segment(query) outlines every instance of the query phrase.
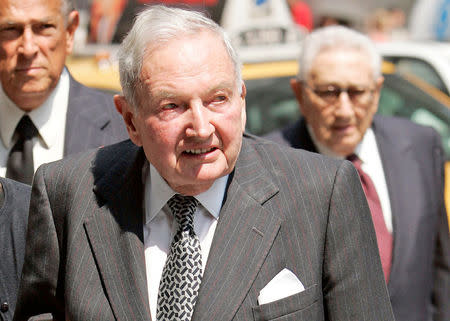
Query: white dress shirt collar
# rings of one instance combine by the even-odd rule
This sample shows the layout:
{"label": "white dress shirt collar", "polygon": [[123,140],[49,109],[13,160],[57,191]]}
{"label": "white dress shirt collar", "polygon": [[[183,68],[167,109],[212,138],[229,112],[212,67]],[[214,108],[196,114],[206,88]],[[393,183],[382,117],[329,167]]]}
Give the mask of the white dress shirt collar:
{"label": "white dress shirt collar", "polygon": [[[382,210],[387,228],[392,234],[393,230],[392,213],[388,189],[382,162],[376,139],[375,134],[372,128],[368,128],[366,131],[362,140],[355,149],[354,153],[361,161],[361,169],[370,177],[374,184],[382,207]],[[318,142],[313,133],[311,128],[308,125],[308,130],[315,145],[320,153],[332,157],[343,159],[344,157],[339,157],[323,145]]]}
{"label": "white dress shirt collar", "polygon": [[[148,163],[149,170],[146,170],[147,174],[144,174],[145,186],[145,204],[146,211],[145,225],[152,221],[165,205],[170,198],[177,193],[167,184],[167,183],[152,164]],[[218,219],[223,200],[225,193],[228,177],[227,175],[216,180],[208,190],[196,196],[195,197],[215,219]]]}
{"label": "white dress shirt collar", "polygon": [[[35,109],[28,113],[31,119],[38,130],[41,139],[43,143],[47,148],[51,148],[55,143],[60,132],[53,130],[59,127],[53,122],[58,122],[63,116],[63,120],[66,114],[68,101],[69,88],[70,84],[68,71],[64,68],[56,87],[46,101],[40,107]],[[11,147],[15,128],[25,112],[16,106],[9,98],[0,87],[0,115],[9,115],[6,117],[0,117],[0,134],[3,145],[7,148]]]}
{"label": "white dress shirt collar", "polygon": [[373,128],[368,128],[361,142],[360,143],[356,148],[354,153],[358,156],[362,163],[363,164],[370,162],[371,160],[378,159],[379,155],[375,135],[372,129]]}

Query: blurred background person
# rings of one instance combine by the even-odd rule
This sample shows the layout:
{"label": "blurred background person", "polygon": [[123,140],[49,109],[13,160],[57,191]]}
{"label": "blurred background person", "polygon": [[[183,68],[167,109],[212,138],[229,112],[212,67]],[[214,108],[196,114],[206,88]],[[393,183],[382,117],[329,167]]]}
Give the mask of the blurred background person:
{"label": "blurred background person", "polygon": [[375,42],[386,42],[391,40],[392,20],[389,11],[383,8],[377,8],[374,13],[369,16],[367,24],[367,33],[370,39]]}
{"label": "blurred background person", "polygon": [[381,74],[381,58],[368,37],[342,26],[331,26],[314,31],[304,41],[299,62],[300,70],[297,78],[290,82],[297,99],[302,116],[295,124],[266,136],[276,142],[338,158],[347,158],[353,162],[359,173],[371,210],[377,238],[381,260],[395,317],[397,321],[450,320],[450,251],[449,228],[443,200],[444,173],[444,157],[439,135],[433,129],[415,124],[407,120],[377,116],[378,100],[383,81]]}
{"label": "blurred background person", "polygon": [[318,22],[315,28],[319,28],[329,26],[336,25],[349,26],[350,24],[350,22],[345,19],[335,17],[326,15],[322,16],[318,19]]}
{"label": "blurred background person", "polygon": [[144,9],[147,5],[158,4],[163,4],[169,6],[181,7],[208,13],[215,21],[218,21],[217,10],[223,8],[225,1],[213,0],[93,0],[91,5],[90,34],[89,38],[90,42],[107,43],[120,43],[131,27],[134,21],[135,16]]}
{"label": "blurred background person", "polygon": [[391,7],[389,8],[380,8],[376,9],[373,13],[368,16],[367,21],[367,33],[371,40],[375,42],[385,42],[390,41],[405,40],[409,38],[408,32],[406,28],[406,19],[404,11],[400,8],[396,7]]}
{"label": "blurred background person", "polygon": [[115,110],[111,96],[83,86],[72,78],[65,66],[66,56],[72,52],[74,34],[79,22],[79,17],[69,0],[5,0],[0,3],[0,133],[1,137],[0,152],[0,176],[6,176],[25,183],[31,183],[34,171],[41,164],[59,159],[66,155],[119,141],[127,137],[126,131],[120,117]]}
{"label": "blurred background person", "polygon": [[115,32],[117,23],[123,13],[125,5],[127,4],[127,0],[93,0],[90,11],[91,12],[90,19],[90,27],[89,40],[90,42],[105,43],[109,43],[111,40]]}
{"label": "blurred background person", "polygon": [[292,16],[293,19],[296,24],[304,28],[309,32],[313,29],[313,15],[311,9],[308,4],[304,1],[298,0],[288,0],[288,2]]}

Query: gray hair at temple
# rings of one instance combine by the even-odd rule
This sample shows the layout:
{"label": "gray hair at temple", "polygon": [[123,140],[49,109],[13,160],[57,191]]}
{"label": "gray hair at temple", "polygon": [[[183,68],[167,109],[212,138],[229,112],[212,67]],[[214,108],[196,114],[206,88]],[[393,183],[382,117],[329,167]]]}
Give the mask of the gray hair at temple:
{"label": "gray hair at temple", "polygon": [[365,52],[368,56],[371,62],[374,80],[378,79],[381,75],[381,64],[382,60],[380,55],[376,49],[373,42],[366,36],[352,29],[342,26],[328,26],[312,32],[303,40],[302,49],[299,60],[299,71],[297,76],[299,80],[306,81],[315,58],[324,50],[336,48],[355,49]]}
{"label": "gray hair at temple", "polygon": [[171,40],[183,37],[185,35],[192,35],[204,30],[210,31],[218,36],[222,41],[233,63],[236,80],[236,84],[241,94],[242,87],[241,64],[235,51],[228,37],[223,29],[216,23],[199,12],[191,11],[178,8],[171,8],[160,5],[154,5],[149,7],[138,15],[132,28],[121,44],[118,53],[120,81],[124,95],[128,102],[136,107],[138,106],[138,101],[136,95],[136,91],[140,82],[140,76],[143,63],[143,58],[148,46],[154,47]]}
{"label": "gray hair at temple", "polygon": [[61,2],[61,11],[64,17],[67,18],[67,16],[74,8],[73,1],[71,0],[60,0]]}

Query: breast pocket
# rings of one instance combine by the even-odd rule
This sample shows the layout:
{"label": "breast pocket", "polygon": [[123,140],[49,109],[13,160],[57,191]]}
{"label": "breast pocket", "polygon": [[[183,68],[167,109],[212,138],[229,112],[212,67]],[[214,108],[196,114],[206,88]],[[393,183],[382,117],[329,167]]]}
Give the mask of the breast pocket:
{"label": "breast pocket", "polygon": [[317,285],[314,285],[301,292],[273,302],[253,307],[252,308],[254,321],[279,320],[287,321],[290,320],[299,320],[297,321],[306,320],[323,320],[323,309],[320,303],[321,301],[321,294]]}

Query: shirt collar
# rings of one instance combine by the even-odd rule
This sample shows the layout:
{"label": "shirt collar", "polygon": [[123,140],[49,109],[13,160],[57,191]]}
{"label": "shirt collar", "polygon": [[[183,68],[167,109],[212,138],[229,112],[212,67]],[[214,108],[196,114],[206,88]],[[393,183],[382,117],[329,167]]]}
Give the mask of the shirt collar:
{"label": "shirt collar", "polygon": [[[56,114],[65,113],[67,108],[60,108],[61,104],[68,104],[69,83],[69,73],[64,68],[57,85],[45,102],[42,105],[28,113],[33,123],[38,130],[40,137],[47,148],[49,148],[54,144],[59,133],[55,132],[54,122],[59,121],[60,117],[55,117]],[[22,117],[26,113],[14,104],[0,87],[0,116],[0,134],[3,145],[7,148],[11,148],[15,128]]]}
{"label": "shirt collar", "polygon": [[[372,128],[369,127],[366,131],[361,142],[357,145],[355,149],[354,154],[358,156],[359,159],[364,163],[370,160],[374,152],[376,145],[376,140]],[[327,156],[336,158],[340,159],[344,159],[344,157],[335,153],[325,145],[321,144],[315,136],[311,126],[307,123],[307,129],[315,146],[316,146],[319,153]]]}
{"label": "shirt collar", "polygon": [[372,160],[374,160],[378,158],[378,154],[377,156],[378,151],[375,134],[374,135],[373,129],[369,127],[366,132],[363,138],[363,139],[357,147],[355,151],[355,153],[363,163],[368,163]]}
{"label": "shirt collar", "polygon": [[[165,205],[170,198],[176,193],[161,176],[154,166],[147,162],[147,173],[144,174],[146,215],[145,222],[146,224],[153,220]],[[195,197],[215,219],[218,219],[223,200],[225,193],[228,178],[228,174],[216,180],[208,190],[196,196]]]}

